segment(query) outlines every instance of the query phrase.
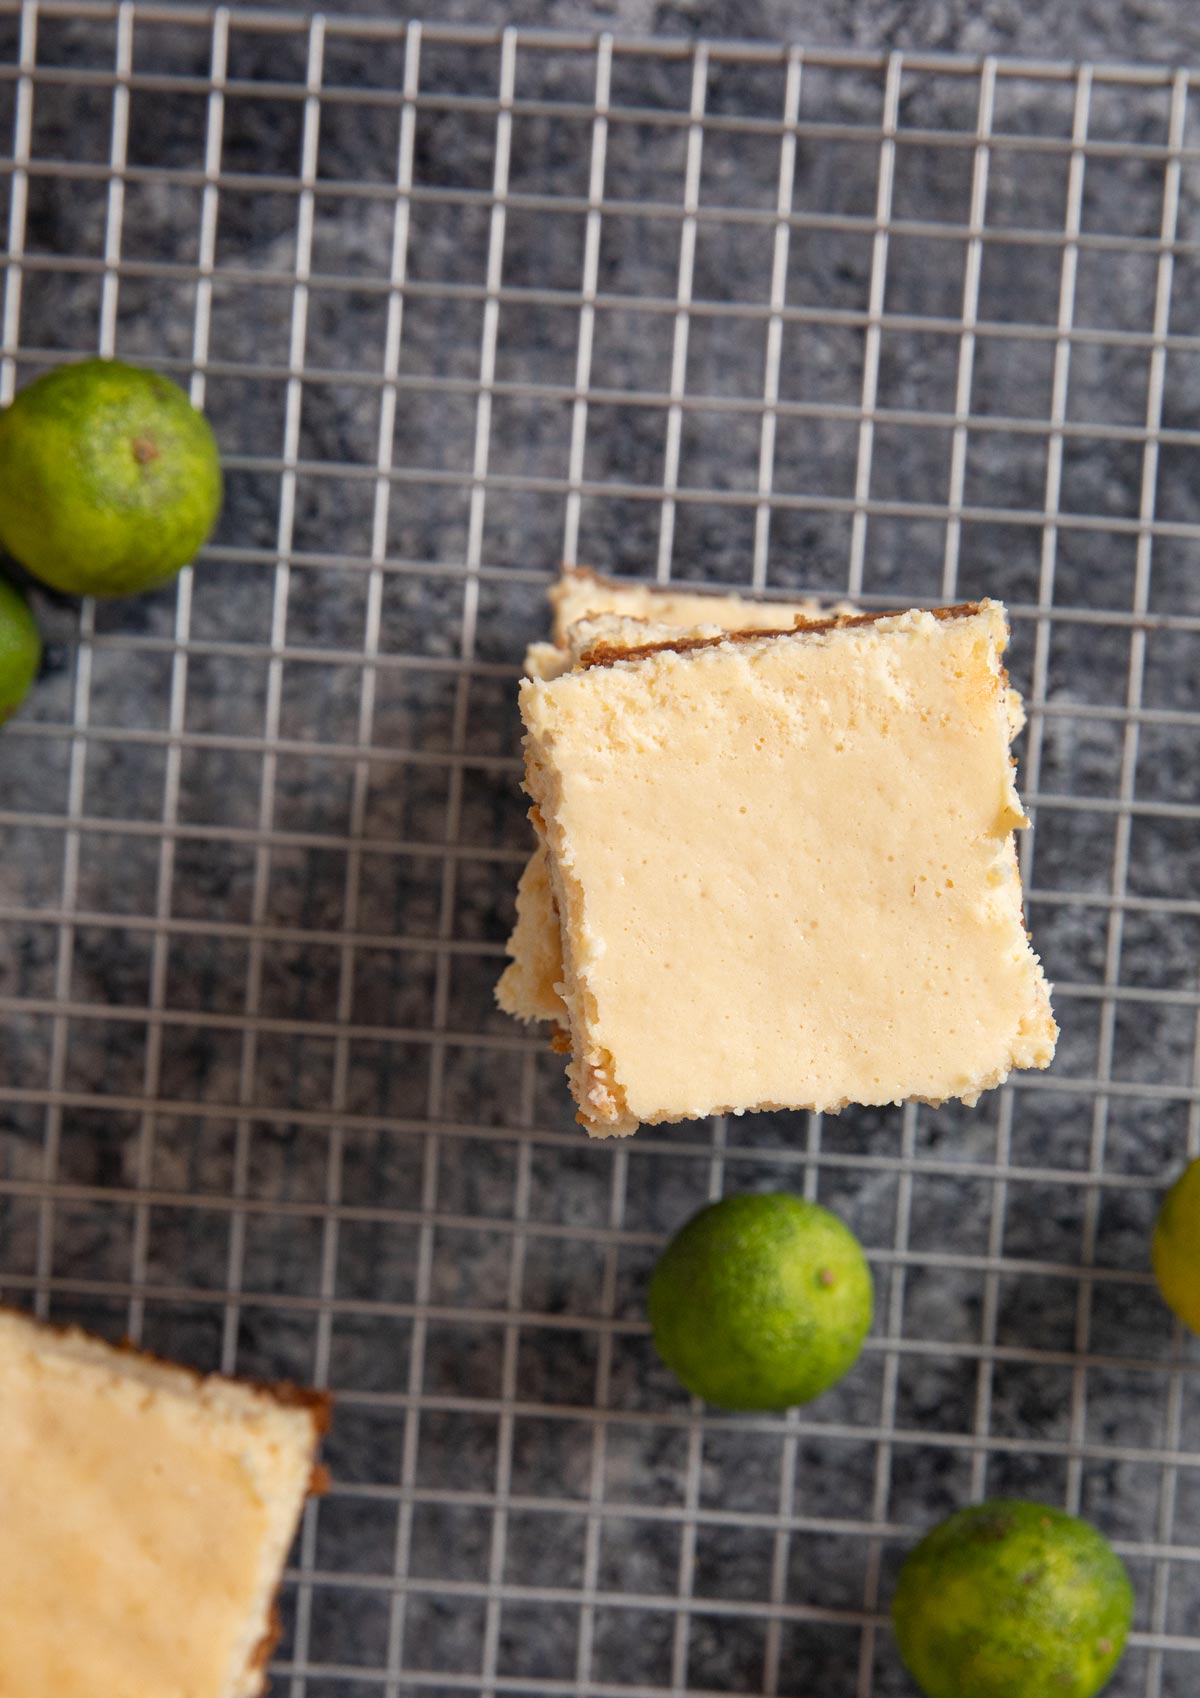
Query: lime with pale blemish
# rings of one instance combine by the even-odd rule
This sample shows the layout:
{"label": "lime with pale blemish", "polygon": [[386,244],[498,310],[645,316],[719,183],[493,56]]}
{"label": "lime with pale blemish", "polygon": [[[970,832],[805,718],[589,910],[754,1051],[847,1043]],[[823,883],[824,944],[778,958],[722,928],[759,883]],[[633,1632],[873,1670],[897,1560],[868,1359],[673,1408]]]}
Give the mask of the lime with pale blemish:
{"label": "lime with pale blemish", "polygon": [[95,359],[60,367],[28,385],[0,415],[0,542],[34,577],[68,594],[108,596],[130,594],[155,587],[173,577],[208,537],[220,510],[223,478],[212,428],[179,387],[162,375],[116,361]]}
{"label": "lime with pale blemish", "polygon": [[927,1535],[905,1560],[893,1602],[893,1620],[902,1659],[926,1698],[1094,1698],[1106,1684],[1121,1657],[1133,1615],[1133,1594],[1126,1568],[1103,1536],[1088,1523],[1040,1504],[1016,1500],[996,1500],[956,1512]]}
{"label": "lime with pale blemish", "polygon": [[809,1402],[840,1380],[857,1360],[872,1319],[873,1282],[862,1248],[850,1230],[825,1208],[789,1193],[735,1195],[702,1209],[670,1242],[654,1270],[649,1289],[649,1311],[658,1353],[689,1391],[728,1409],[775,1410]]}
{"label": "lime with pale blemish", "polygon": [[20,706],[38,673],[41,660],[42,647],[36,624],[25,600],[15,588],[4,580],[0,580],[0,725]]}
{"label": "lime with pale blemish", "polygon": [[1161,1293],[1171,1309],[1192,1331],[1200,1333],[1200,1160],[1195,1160],[1184,1172],[1167,1195],[1159,1215],[1153,1236],[1152,1249],[1154,1271]]}

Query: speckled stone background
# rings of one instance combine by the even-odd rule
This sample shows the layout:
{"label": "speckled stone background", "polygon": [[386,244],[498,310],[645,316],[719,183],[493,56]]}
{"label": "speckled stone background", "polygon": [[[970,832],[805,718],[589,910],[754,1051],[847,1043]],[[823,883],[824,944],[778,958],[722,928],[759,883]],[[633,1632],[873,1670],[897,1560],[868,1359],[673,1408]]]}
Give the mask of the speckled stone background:
{"label": "speckled stone background", "polygon": [[[1152,1290],[1146,1240],[1164,1182],[1200,1144],[1196,1078],[1200,661],[1200,157],[1183,156],[1146,615],[1133,620],[1171,92],[1161,81],[1093,89],[1069,371],[1045,700],[1021,751],[1037,814],[1028,917],[1058,992],[1063,1041],[1051,1077],[965,1108],[663,1128],[615,1151],[574,1130],[558,1059],[511,1027],[490,1003],[526,837],[513,684],[563,541],[592,127],[594,54],[518,47],[510,190],[572,203],[511,205],[505,231],[486,499],[476,501],[478,597],[467,589],[500,48],[425,42],[389,499],[375,506],[404,42],[327,34],[292,517],[280,497],[294,313],[306,30],[251,26],[232,13],[205,398],[229,466],[227,510],[189,588],[95,610],[38,594],[46,675],[0,746],[0,1294],[212,1366],[323,1381],[339,1392],[331,1495],[310,1515],[287,1584],[279,1689],[325,1698],[380,1692],[772,1691],[814,1698],[909,1694],[883,1615],[902,1552],[929,1522],[982,1490],[1076,1503],[1121,1544],[1138,1589],[1138,1633],[1112,1694],[1193,1698],[1200,1680],[1200,1365]],[[664,1237],[716,1190],[805,1187],[860,1232],[879,1275],[876,1333],[857,1371],[826,1400],[785,1420],[700,1415],[654,1362],[643,1318],[644,1278]],[[1074,81],[999,78],[971,407],[966,466],[958,593],[1002,595],[1015,608],[1013,674],[1032,691],[1070,152],[1024,153],[1003,138],[1071,136]],[[768,587],[843,592],[851,553],[884,80],[879,65],[805,70],[793,207],[826,220],[793,233],[779,393],[825,412],[779,416]],[[973,154],[915,134],[976,131],[977,76],[904,73],[884,309],[862,589],[872,606],[941,596]],[[657,557],[665,444],[674,314],[680,222],[623,205],[603,215],[579,557],[644,576]],[[686,387],[679,470],[673,568],[680,577],[749,582],[774,222],[699,221]],[[96,348],[102,315],[116,22],[44,14],[39,29],[17,378]],[[502,14],[521,23],[963,51],[1200,61],[1200,14],[1178,3],[1033,9],[1007,4],[525,4]],[[120,355],[191,373],[211,31],[196,20],[136,23],[115,345]],[[692,63],[631,53],[615,59],[606,179],[609,202],[680,204]],[[770,60],[711,65],[700,207],[775,210],[785,68]],[[17,21],[0,12],[0,231],[9,226]],[[1122,717],[1132,665],[1145,667],[1136,740]],[[497,8],[452,4],[440,16],[500,22]],[[567,117],[521,111],[521,102],[571,102]],[[381,656],[363,712],[366,638]]]}

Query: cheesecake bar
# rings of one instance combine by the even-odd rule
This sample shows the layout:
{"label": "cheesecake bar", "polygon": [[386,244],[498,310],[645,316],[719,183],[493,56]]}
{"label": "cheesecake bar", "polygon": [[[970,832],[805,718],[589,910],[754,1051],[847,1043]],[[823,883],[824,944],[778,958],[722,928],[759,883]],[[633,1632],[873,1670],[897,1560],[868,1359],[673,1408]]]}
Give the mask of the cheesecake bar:
{"label": "cheesecake bar", "polygon": [[10,1698],[251,1698],[265,1690],[265,1668],[277,1637],[275,1594],[303,1504],[314,1480],[316,1448],[328,1414],[324,1398],[285,1387],[260,1387],[216,1376],[204,1377],[72,1330],[60,1331],[0,1309],[0,1695]]}
{"label": "cheesecake bar", "polygon": [[785,633],[745,633],[630,648],[549,681],[524,679],[519,700],[526,729],[526,784],[544,840],[563,953],[562,989],[573,1050],[568,1073],[583,1125],[594,1135],[629,1134],[640,1124],[781,1107],[835,1111],[851,1103],[973,1101],[1015,1069],[1047,1067],[1057,1038],[1045,978],[1025,931],[1013,831],[1028,824],[1014,786],[1004,608],[989,601],[947,609],[843,618]]}
{"label": "cheesecake bar", "polygon": [[[505,1012],[525,1022],[550,1021],[565,1030],[568,1025],[566,1006],[557,987],[562,982],[562,951],[559,921],[550,884],[544,843],[539,839],[519,881],[516,899],[516,922],[506,945],[510,960],[496,986],[496,1001]],[[609,613],[583,617],[566,629],[563,646],[544,642],[531,644],[525,656],[525,675],[546,681],[617,650],[685,638],[718,636],[731,627],[707,622],[683,628],[629,614]],[[1027,723],[1022,697],[1010,683],[1005,694],[1011,738],[1015,738]],[[765,620],[764,630],[775,629],[766,606],[758,603],[756,610]],[[792,624],[811,621],[812,614],[796,614]],[[641,591],[651,606],[660,592]],[[736,617],[753,604],[738,603]],[[845,609],[835,617],[853,617],[853,609]],[[607,582],[592,575],[579,573],[590,581]],[[738,598],[721,598],[726,605],[737,602]],[[693,595],[690,601],[712,600]],[[1007,633],[1000,630],[997,639],[1003,641]]]}

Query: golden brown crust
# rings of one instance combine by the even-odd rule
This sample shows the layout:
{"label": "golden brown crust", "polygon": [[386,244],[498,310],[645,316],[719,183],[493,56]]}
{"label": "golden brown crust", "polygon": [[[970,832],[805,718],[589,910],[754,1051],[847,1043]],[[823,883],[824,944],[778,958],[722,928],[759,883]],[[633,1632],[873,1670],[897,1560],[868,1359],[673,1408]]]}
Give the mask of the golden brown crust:
{"label": "golden brown crust", "polygon": [[[260,1676],[259,1693],[266,1692],[266,1671],[272,1656],[282,1637],[283,1626],[279,1603],[282,1587],[282,1575],[270,1604],[266,1627],[247,1664],[247,1674]],[[323,1496],[328,1492],[331,1482],[330,1472],[324,1464],[314,1464],[310,1478],[308,1496]],[[327,1432],[333,1400],[326,1395],[323,1399],[324,1407],[324,1424],[317,1429],[319,1433]],[[282,1389],[289,1393],[302,1393],[303,1389],[283,1382]],[[282,1401],[290,1402],[286,1396]]]}
{"label": "golden brown crust", "polygon": [[[638,646],[626,646],[600,642],[581,656],[578,665],[585,670],[598,666],[609,666],[623,660],[638,659],[662,652],[684,653],[718,646],[724,643],[742,643],[797,634],[815,635],[834,630],[875,624],[885,619],[903,616],[910,609],[900,609],[859,614],[841,614],[818,620],[798,618],[792,631],[763,629],[740,630],[709,638],[683,638]],[[977,602],[928,609],[934,618],[943,620],[973,616],[981,610]]]}
{"label": "golden brown crust", "polygon": [[266,1692],[266,1671],[272,1656],[282,1637],[283,1625],[279,1604],[279,1590],[271,1603],[266,1627],[247,1664],[246,1674],[259,1676],[259,1693]]}
{"label": "golden brown crust", "polygon": [[331,1393],[314,1388],[303,1387],[289,1381],[268,1381],[232,1376],[200,1376],[200,1380],[209,1377],[232,1378],[235,1383],[250,1387],[270,1397],[281,1406],[306,1410],[312,1415],[315,1435],[318,1439],[329,1431],[332,1423],[334,1400]]}
{"label": "golden brown crust", "polygon": [[[259,1676],[259,1692],[264,1694],[267,1688],[266,1670],[282,1637],[283,1625],[279,1602],[282,1590],[282,1575],[270,1603],[265,1629],[247,1663],[246,1674]],[[328,1469],[322,1464],[316,1464],[310,1477],[309,1496],[323,1496],[328,1491],[331,1478]],[[325,1403],[330,1404],[332,1400],[327,1398]],[[294,1391],[301,1388],[290,1387]]]}

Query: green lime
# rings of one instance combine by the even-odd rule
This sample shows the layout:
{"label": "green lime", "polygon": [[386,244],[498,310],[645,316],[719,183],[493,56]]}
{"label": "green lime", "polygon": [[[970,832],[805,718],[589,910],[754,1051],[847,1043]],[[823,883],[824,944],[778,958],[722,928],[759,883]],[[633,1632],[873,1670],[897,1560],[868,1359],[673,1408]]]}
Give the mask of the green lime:
{"label": "green lime", "polygon": [[655,1268],[649,1288],[649,1312],[658,1353],[690,1392],[729,1409],[780,1409],[810,1401],[841,1379],[857,1359],[872,1319],[873,1283],[861,1246],[846,1226],[826,1209],[789,1193],[732,1196],[702,1209],[670,1242]]}
{"label": "green lime", "polygon": [[995,1500],[956,1512],[929,1533],[910,1554],[903,1566],[893,1603],[893,1620],[903,1662],[927,1698],[1091,1698],[1103,1688],[1120,1659],[1133,1616],[1133,1591],[1123,1563],[1097,1529],[1061,1511],[1019,1500]]}
{"label": "green lime", "polygon": [[1169,1307],[1192,1330],[1200,1334],[1200,1160],[1195,1160],[1184,1172],[1167,1195],[1158,1218],[1152,1241],[1153,1267],[1160,1290]]}
{"label": "green lime", "polygon": [[94,359],[58,368],[30,384],[0,415],[0,541],[32,574],[62,592],[105,596],[135,593],[167,581],[192,557],[213,528],[222,501],[222,478],[217,448],[210,426],[177,385],[158,374],[114,361]]}
{"label": "green lime", "polygon": [[24,700],[39,670],[42,648],[36,624],[26,602],[17,590],[4,580],[0,580],[0,724],[10,717]]}

